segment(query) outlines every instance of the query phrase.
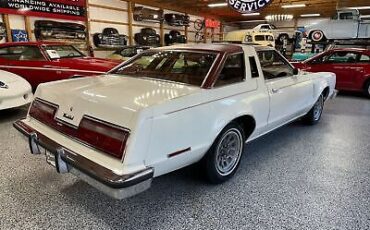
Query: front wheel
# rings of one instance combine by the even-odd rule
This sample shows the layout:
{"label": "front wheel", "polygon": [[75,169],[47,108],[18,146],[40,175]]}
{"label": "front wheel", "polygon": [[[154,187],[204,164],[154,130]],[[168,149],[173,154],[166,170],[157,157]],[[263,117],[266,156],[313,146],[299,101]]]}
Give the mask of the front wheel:
{"label": "front wheel", "polygon": [[224,129],[221,133],[217,138],[203,160],[204,160],[205,172],[208,179],[211,183],[218,184],[226,181],[232,177],[235,173],[237,171],[244,148],[245,136],[242,128],[238,123],[232,122],[224,128]]}
{"label": "front wheel", "polygon": [[311,34],[311,35],[310,39],[315,42],[321,42],[326,40],[325,36],[323,32],[319,30],[315,31],[314,30]]}
{"label": "front wheel", "polygon": [[365,95],[369,98],[370,98],[370,81],[369,79],[365,85],[364,90]]}
{"label": "front wheel", "polygon": [[316,124],[320,121],[322,114],[324,106],[324,96],[321,94],[311,110],[305,115],[304,120],[307,124],[311,125],[315,125]]}

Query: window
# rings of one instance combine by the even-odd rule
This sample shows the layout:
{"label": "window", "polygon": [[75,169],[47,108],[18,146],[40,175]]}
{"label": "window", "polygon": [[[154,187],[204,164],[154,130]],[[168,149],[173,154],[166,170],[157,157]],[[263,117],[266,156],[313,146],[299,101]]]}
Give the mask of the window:
{"label": "window", "polygon": [[259,51],[258,53],[263,73],[265,77],[265,79],[272,79],[276,78],[293,76],[294,69],[293,68],[279,53],[273,50],[267,50],[265,51]]}
{"label": "window", "polygon": [[259,74],[256,61],[255,58],[256,57],[249,57],[250,66],[251,70],[251,74],[252,78],[258,78],[259,76]]}
{"label": "window", "polygon": [[36,61],[41,60],[45,60],[44,57],[37,46],[11,46],[11,47],[7,47],[3,48],[0,49],[0,58],[4,58],[10,60],[22,60],[27,61],[32,60]]}
{"label": "window", "polygon": [[222,86],[231,84],[239,82],[242,82],[245,78],[245,69],[244,54],[236,54],[228,57],[220,74],[215,84],[215,86]]}
{"label": "window", "polygon": [[84,57],[85,55],[83,54],[78,50],[74,47],[70,45],[51,45],[49,46],[45,46],[46,53],[49,55],[50,59],[70,58],[80,57]]}
{"label": "window", "polygon": [[336,52],[331,55],[324,57],[323,60],[326,63],[356,63],[357,58],[357,54],[356,53],[348,52]]}
{"label": "window", "polygon": [[352,20],[353,18],[353,13],[351,12],[347,12],[345,13],[340,13],[340,15],[339,15],[341,20]]}
{"label": "window", "polygon": [[261,30],[270,30],[270,26],[268,25],[263,25],[262,27],[261,25]]}
{"label": "window", "polygon": [[360,57],[359,62],[364,63],[370,63],[370,56],[362,54]]}
{"label": "window", "polygon": [[112,72],[115,74],[124,75],[134,77],[142,77],[160,80],[170,81],[194,85],[201,86],[216,58],[216,54],[184,51],[150,51],[141,53],[132,60],[124,64]]}

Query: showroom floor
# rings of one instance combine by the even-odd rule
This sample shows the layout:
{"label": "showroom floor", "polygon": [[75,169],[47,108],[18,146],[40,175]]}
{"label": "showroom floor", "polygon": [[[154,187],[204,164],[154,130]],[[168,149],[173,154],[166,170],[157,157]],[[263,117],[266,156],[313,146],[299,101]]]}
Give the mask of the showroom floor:
{"label": "showroom floor", "polygon": [[20,136],[12,127],[13,121],[24,116],[27,108],[0,112],[0,138],[1,142],[0,155],[0,229],[237,229],[370,229],[370,101],[359,96],[341,95],[334,101],[328,102],[321,123],[312,127],[296,122],[247,145],[247,150],[240,168],[234,179],[222,185],[214,186],[204,183],[192,167],[155,179],[151,189],[133,198],[121,201],[113,200],[70,175],[59,175],[47,164],[42,156],[34,157],[28,154],[27,145]]}

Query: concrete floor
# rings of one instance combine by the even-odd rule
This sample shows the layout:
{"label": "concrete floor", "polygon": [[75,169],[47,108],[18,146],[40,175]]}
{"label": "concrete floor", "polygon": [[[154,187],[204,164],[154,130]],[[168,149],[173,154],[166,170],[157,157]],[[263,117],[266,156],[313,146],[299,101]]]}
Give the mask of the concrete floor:
{"label": "concrete floor", "polygon": [[350,95],[341,95],[336,100],[328,102],[321,123],[312,127],[296,122],[278,130],[247,145],[241,166],[235,177],[227,183],[217,186],[205,184],[192,167],[155,179],[151,189],[141,195],[122,201],[115,201],[70,175],[58,175],[53,168],[47,165],[43,156],[35,157],[28,154],[27,146],[21,137],[12,127],[13,121],[24,116],[27,108],[0,112],[0,160],[0,229],[370,229],[370,100]]}

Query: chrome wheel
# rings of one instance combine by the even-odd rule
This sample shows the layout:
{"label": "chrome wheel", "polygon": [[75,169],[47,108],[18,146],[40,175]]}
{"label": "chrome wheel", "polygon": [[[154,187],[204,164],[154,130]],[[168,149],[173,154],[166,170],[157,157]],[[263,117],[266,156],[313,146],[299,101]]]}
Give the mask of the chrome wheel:
{"label": "chrome wheel", "polygon": [[323,98],[321,95],[320,97],[316,103],[315,104],[313,110],[313,117],[315,121],[318,121],[320,118],[322,113],[323,107]]}
{"label": "chrome wheel", "polygon": [[219,174],[223,176],[226,176],[232,173],[237,166],[239,162],[242,153],[243,147],[243,139],[242,135],[238,129],[233,128],[224,133],[224,134],[221,138],[217,146],[216,151],[215,158],[216,169]]}

